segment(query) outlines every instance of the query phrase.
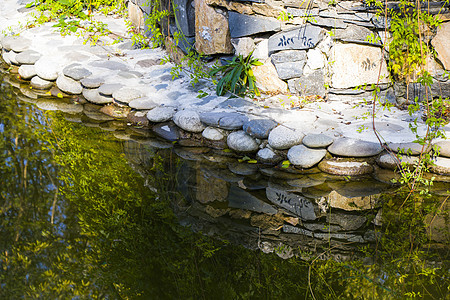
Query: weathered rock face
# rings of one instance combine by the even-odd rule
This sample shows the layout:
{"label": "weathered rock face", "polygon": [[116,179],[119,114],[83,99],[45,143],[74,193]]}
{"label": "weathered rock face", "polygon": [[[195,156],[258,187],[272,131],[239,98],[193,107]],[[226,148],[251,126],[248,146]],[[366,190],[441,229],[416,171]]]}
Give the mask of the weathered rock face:
{"label": "weathered rock face", "polygon": [[279,21],[275,19],[271,18],[252,16],[237,13],[233,12],[229,12],[230,33],[233,38],[248,36],[258,33],[276,31],[281,31],[281,25]]}
{"label": "weathered rock face", "polygon": [[220,9],[215,9],[208,5],[205,0],[195,0],[195,12],[196,18],[195,23],[196,41],[195,45],[198,52],[203,53],[208,55],[213,54],[220,54],[218,53],[228,54],[233,52],[233,48],[231,44],[228,21],[226,12]]}
{"label": "weathered rock face", "polygon": [[323,39],[325,31],[322,28],[308,24],[307,25],[301,26],[293,30],[288,31],[284,31],[271,36],[269,39],[269,54],[276,51],[294,49],[298,50],[309,49],[314,47]]}
{"label": "weathered rock face", "polygon": [[332,49],[332,63],[332,87],[337,88],[347,88],[354,87],[359,85],[377,83],[380,65],[381,66],[380,83],[389,83],[389,74],[387,70],[386,63],[382,55],[381,48],[354,44],[336,44]]}
{"label": "weathered rock face", "polygon": [[445,69],[450,70],[450,38],[449,40],[450,32],[450,22],[446,22],[441,25],[441,26],[438,30],[438,31],[435,37],[433,38],[432,43],[438,55],[438,59],[441,61],[445,68]]}
{"label": "weathered rock face", "polygon": [[256,66],[252,67],[253,72],[256,79],[257,86],[261,92],[270,93],[287,93],[287,83],[278,78],[277,72],[274,66],[270,60],[266,60],[262,66]]}
{"label": "weathered rock face", "polygon": [[379,199],[378,195],[367,196],[363,197],[353,197],[349,198],[341,195],[335,191],[332,191],[328,197],[328,202],[331,207],[337,208],[349,211],[373,209]]}

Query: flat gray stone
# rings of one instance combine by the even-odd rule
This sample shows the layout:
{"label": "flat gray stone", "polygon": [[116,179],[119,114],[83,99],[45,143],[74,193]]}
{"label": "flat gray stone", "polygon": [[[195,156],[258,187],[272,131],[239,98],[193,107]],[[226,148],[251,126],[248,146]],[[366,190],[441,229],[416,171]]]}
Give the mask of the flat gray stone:
{"label": "flat gray stone", "polygon": [[130,69],[129,68],[126,64],[119,62],[108,60],[96,61],[90,63],[91,66],[104,68],[112,70],[121,71],[127,71]]}
{"label": "flat gray stone", "polygon": [[320,27],[311,25],[312,24],[307,24],[298,27],[292,30],[286,31],[281,32],[273,35],[269,38],[269,53],[272,53],[276,51],[287,50],[293,49],[300,50],[313,48],[324,38],[325,30]]}
{"label": "flat gray stone", "polygon": [[34,65],[21,65],[18,70],[19,74],[23,79],[28,80],[35,76],[36,76],[36,72],[35,67]]}
{"label": "flat gray stone", "polygon": [[98,89],[88,89],[84,88],[82,93],[86,100],[95,104],[104,104],[111,103],[113,102],[113,98],[108,96],[101,95],[98,91]]}
{"label": "flat gray stone", "polygon": [[45,90],[50,88],[53,86],[53,82],[49,81],[43,79],[38,76],[35,76],[32,78],[30,83],[32,88],[40,90]]}
{"label": "flat gray stone", "polygon": [[393,143],[389,144],[389,147],[395,152],[401,152],[402,154],[409,155],[419,155],[422,151],[423,148],[424,153],[428,153],[431,150],[432,146],[428,145],[423,146],[418,143],[414,143],[412,142],[410,143]]}
{"label": "flat gray stone", "polygon": [[320,162],[318,166],[320,170],[326,173],[335,175],[346,176],[355,176],[369,174],[373,172],[373,167],[366,162],[360,162],[348,160],[329,160],[325,159]]}
{"label": "flat gray stone", "polygon": [[256,157],[259,163],[260,162],[266,164],[276,164],[282,161],[283,159],[283,157],[282,157],[269,148],[263,148],[257,152]]}
{"label": "flat gray stone", "polygon": [[298,166],[302,168],[309,168],[315,165],[321,161],[325,156],[327,152],[325,149],[312,149],[308,148],[303,145],[297,145],[289,149],[287,156],[292,165]]}
{"label": "flat gray stone", "polygon": [[227,144],[229,148],[238,152],[254,152],[258,149],[258,145],[254,139],[249,135],[243,131],[237,131],[230,134],[229,133],[227,140]]}
{"label": "flat gray stone", "polygon": [[335,34],[334,39],[337,39],[348,42],[362,42],[366,41],[367,37],[371,35],[372,31],[364,27],[351,24],[350,23],[346,29],[336,29],[336,33]]}
{"label": "flat gray stone", "polygon": [[363,157],[374,156],[378,154],[383,150],[381,146],[377,143],[363,141],[355,139],[347,138],[340,138],[335,140],[333,144],[328,147],[328,151],[334,155],[350,157]]}
{"label": "flat gray stone", "polygon": [[120,71],[118,74],[118,76],[129,79],[134,78],[140,78],[144,75],[142,73],[135,71]]}
{"label": "flat gray stone", "polygon": [[287,192],[283,190],[275,189],[267,186],[266,191],[266,195],[269,200],[273,203],[283,208],[299,217],[303,220],[307,221],[311,221],[316,219],[316,215],[314,210],[314,206],[311,201],[302,196]]}
{"label": "flat gray stone", "polygon": [[440,141],[434,144],[433,147],[435,149],[439,149],[439,156],[441,156],[450,157],[450,141],[448,140],[444,141]]}
{"label": "flat gray stone", "polygon": [[314,25],[322,27],[339,28],[345,29],[346,28],[348,24],[343,21],[344,20],[327,18],[318,17],[314,17],[314,20],[308,20],[308,22],[314,24]]}
{"label": "flat gray stone", "polygon": [[227,130],[238,130],[242,128],[244,124],[244,123],[248,121],[248,117],[244,115],[240,114],[231,114],[227,116],[225,116],[219,120],[219,128],[221,128]]}
{"label": "flat gray stone", "polygon": [[294,82],[290,82],[291,80],[288,83],[291,92],[295,92],[301,95],[309,96],[313,95],[317,95],[323,97],[324,97],[326,92],[324,84],[324,77],[323,70],[319,69],[310,74],[302,76],[297,79],[292,79]]}
{"label": "flat gray stone", "polygon": [[430,166],[430,171],[437,174],[448,176],[450,175],[450,158],[436,157],[433,162],[434,164]]}
{"label": "flat gray stone", "polygon": [[236,162],[238,163],[232,163],[228,164],[228,169],[233,173],[237,175],[249,176],[257,173],[258,169],[258,166],[254,164],[242,163]]}
{"label": "flat gray stone", "polygon": [[81,64],[76,63],[66,66],[63,70],[63,74],[68,77],[78,81],[91,75],[93,73],[88,70],[89,69],[84,68]]}
{"label": "flat gray stone", "polygon": [[43,56],[35,63],[35,67],[37,75],[41,78],[49,81],[53,81],[57,79],[59,70],[60,69],[59,64],[47,56]]}
{"label": "flat gray stone", "polygon": [[213,127],[206,127],[202,133],[202,135],[203,137],[209,140],[215,141],[219,141],[225,138],[225,135],[223,130]]}
{"label": "flat gray stone", "polygon": [[192,110],[183,110],[178,112],[173,116],[173,120],[175,124],[184,130],[191,132],[202,132],[205,128],[205,127],[201,121],[199,115],[196,111]]}
{"label": "flat gray stone", "polygon": [[81,94],[83,90],[82,86],[79,82],[72,79],[61,74],[62,75],[59,75],[56,81],[57,86],[60,90],[69,94]]}
{"label": "flat gray stone", "polygon": [[218,127],[220,119],[226,116],[230,115],[230,113],[224,112],[205,112],[199,114],[200,118],[201,121],[205,124],[209,126],[211,126]]}
{"label": "flat gray stone", "polygon": [[158,91],[164,89],[166,89],[168,86],[168,84],[158,84],[153,87]]}
{"label": "flat gray stone", "polygon": [[273,64],[282,63],[288,63],[298,61],[305,61],[306,63],[307,55],[305,50],[283,50],[285,51],[280,51],[271,55],[270,57]]}
{"label": "flat gray stone", "polygon": [[158,106],[154,101],[149,98],[145,97],[140,97],[142,98],[135,99],[129,102],[128,105],[129,107],[140,110],[149,110],[154,108]]}
{"label": "flat gray stone", "polygon": [[105,84],[101,85],[98,89],[99,93],[106,96],[112,96],[114,92],[122,88],[123,86],[124,85],[117,83],[113,83],[115,84]]}
{"label": "flat gray stone", "polygon": [[353,230],[357,230],[363,226],[366,222],[367,218],[363,216],[346,214],[339,212],[341,213],[335,213],[327,214],[327,223],[336,224],[338,224],[344,230],[348,231]]}
{"label": "flat gray stone", "polygon": [[302,141],[304,137],[303,133],[297,130],[291,129],[285,126],[280,125],[273,129],[270,133],[268,137],[268,142],[271,147],[275,149],[288,149],[295,145],[299,145]]}
{"label": "flat gray stone", "polygon": [[415,165],[417,165],[418,161],[419,160],[417,156],[412,156],[402,155],[401,158],[398,157],[394,154],[385,153],[377,157],[376,163],[381,167],[387,169],[394,170],[398,168],[400,164],[401,165],[408,167]]}
{"label": "flat gray stone", "polygon": [[17,54],[15,58],[19,65],[32,65],[36,63],[40,58],[42,56],[39,52],[32,50],[26,50],[22,52]]}
{"label": "flat gray stone", "polygon": [[10,62],[11,63],[15,65],[19,65],[18,61],[17,63],[16,57],[18,53],[15,52],[11,50],[7,53],[8,59]]}
{"label": "flat gray stone", "polygon": [[248,36],[258,33],[266,32],[281,31],[281,22],[273,18],[262,17],[252,16],[231,11],[229,11],[228,16],[229,26],[231,38],[234,38]]}
{"label": "flat gray stone", "polygon": [[244,131],[251,136],[260,139],[264,139],[268,138],[270,131],[275,128],[278,124],[278,123],[272,120],[268,119],[254,119],[244,123],[243,128]]}
{"label": "flat gray stone", "polygon": [[278,76],[280,79],[284,80],[301,77],[303,73],[303,69],[306,63],[306,60],[302,61],[298,61],[282,63],[276,63],[275,66]]}
{"label": "flat gray stone", "polygon": [[310,148],[323,148],[327,147],[333,143],[334,139],[324,134],[308,134],[303,138],[302,143],[306,146]]}
{"label": "flat gray stone", "polygon": [[257,198],[251,194],[235,185],[231,185],[228,195],[227,199],[229,207],[243,209],[266,214],[273,215],[277,213],[277,209],[276,209],[271,205]]}
{"label": "flat gray stone", "polygon": [[158,123],[159,122],[164,122],[172,119],[176,112],[176,108],[174,107],[170,107],[160,106],[162,107],[157,107],[151,110],[147,113],[147,117],[149,121]]}
{"label": "flat gray stone", "polygon": [[113,92],[112,97],[117,101],[124,103],[128,103],[133,100],[140,98],[144,96],[144,93],[141,91],[133,88],[129,88],[125,87],[120,89]]}
{"label": "flat gray stone", "polygon": [[27,38],[20,36],[7,36],[2,39],[2,44],[4,49],[8,51],[12,50],[17,53],[22,52],[28,49],[31,44],[31,40]]}
{"label": "flat gray stone", "polygon": [[159,136],[167,140],[171,141],[175,141],[179,140],[180,134],[179,135],[179,130],[177,126],[171,122],[167,122],[169,123],[161,123],[156,125],[152,127],[152,131],[155,133]]}
{"label": "flat gray stone", "polygon": [[93,89],[94,88],[99,88],[103,83],[104,85],[104,78],[98,77],[89,77],[81,79],[81,83],[84,87]]}

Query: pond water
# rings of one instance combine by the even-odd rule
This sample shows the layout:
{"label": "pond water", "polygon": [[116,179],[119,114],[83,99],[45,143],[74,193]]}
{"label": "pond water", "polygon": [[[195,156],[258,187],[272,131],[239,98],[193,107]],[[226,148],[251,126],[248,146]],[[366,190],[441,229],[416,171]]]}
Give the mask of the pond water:
{"label": "pond water", "polygon": [[[314,169],[303,173],[252,164],[225,151],[175,145],[158,139],[146,130],[105,118],[93,107],[48,97],[26,97],[27,90],[12,78],[0,72],[0,177],[0,299],[40,298],[45,299],[87,299],[96,298],[119,299],[261,299],[403,299],[407,298],[450,299],[448,190],[450,180],[438,177],[428,198],[417,194],[407,198],[407,193],[389,183],[390,173],[380,170],[373,177],[347,178],[326,175]],[[44,111],[38,107],[52,108],[57,104],[66,112]]]}

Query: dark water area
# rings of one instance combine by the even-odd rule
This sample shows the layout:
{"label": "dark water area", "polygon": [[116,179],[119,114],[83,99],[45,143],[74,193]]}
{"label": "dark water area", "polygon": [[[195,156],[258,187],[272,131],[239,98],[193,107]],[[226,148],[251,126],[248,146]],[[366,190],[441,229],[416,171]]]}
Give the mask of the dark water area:
{"label": "dark water area", "polygon": [[[349,178],[328,175],[313,169],[306,172],[256,165],[225,151],[183,146],[163,141],[141,128],[128,126],[125,122],[108,119],[92,107],[46,96],[31,97],[22,85],[9,76],[0,73],[0,299],[310,299],[450,299],[448,191],[450,179],[438,177],[427,196],[416,194],[407,198],[407,192],[389,182],[392,174],[379,169],[374,176]],[[55,106],[64,111],[47,111]]]}

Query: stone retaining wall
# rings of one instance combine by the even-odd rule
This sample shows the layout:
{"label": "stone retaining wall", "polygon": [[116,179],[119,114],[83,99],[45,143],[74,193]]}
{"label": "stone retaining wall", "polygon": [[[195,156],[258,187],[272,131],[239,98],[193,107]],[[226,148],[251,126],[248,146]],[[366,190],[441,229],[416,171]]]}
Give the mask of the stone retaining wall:
{"label": "stone retaining wall", "polygon": [[[391,34],[385,32],[385,25],[390,26],[390,20],[376,16],[376,9],[358,1],[338,1],[334,4],[323,1],[308,2],[286,0],[250,1],[198,0],[177,0],[173,3],[177,6],[176,17],[179,27],[177,28],[175,20],[171,20],[171,32],[180,31],[187,37],[187,42],[199,52],[208,55],[247,55],[253,51],[253,56],[264,62],[264,66],[257,68],[255,75],[262,91],[276,93],[287,93],[307,96],[316,95],[334,100],[343,100],[348,94],[355,95],[354,87],[369,84],[391,84],[386,66],[388,51],[382,51],[384,42],[389,43]],[[446,88],[442,96],[450,96],[447,78],[442,76],[445,69],[450,69],[450,55],[448,51],[450,39],[449,5],[440,1],[430,2],[429,11],[433,13],[440,13],[444,23],[437,33],[425,30],[423,34],[425,39],[431,42],[437,53],[437,60],[429,58],[427,68],[437,81],[445,82]],[[143,0],[130,0],[129,5],[130,12],[141,7],[143,19],[133,18],[135,25],[143,24],[147,14],[150,10],[151,2]],[[393,88],[389,85],[382,95],[388,101],[401,103],[405,102],[404,88]],[[387,6],[391,9],[398,9],[398,2],[389,2]],[[189,47],[184,40],[179,46],[185,53]],[[417,87],[412,86],[412,94],[422,92]],[[439,91],[434,89],[435,94],[440,95]],[[288,18],[281,20],[283,15]]]}

